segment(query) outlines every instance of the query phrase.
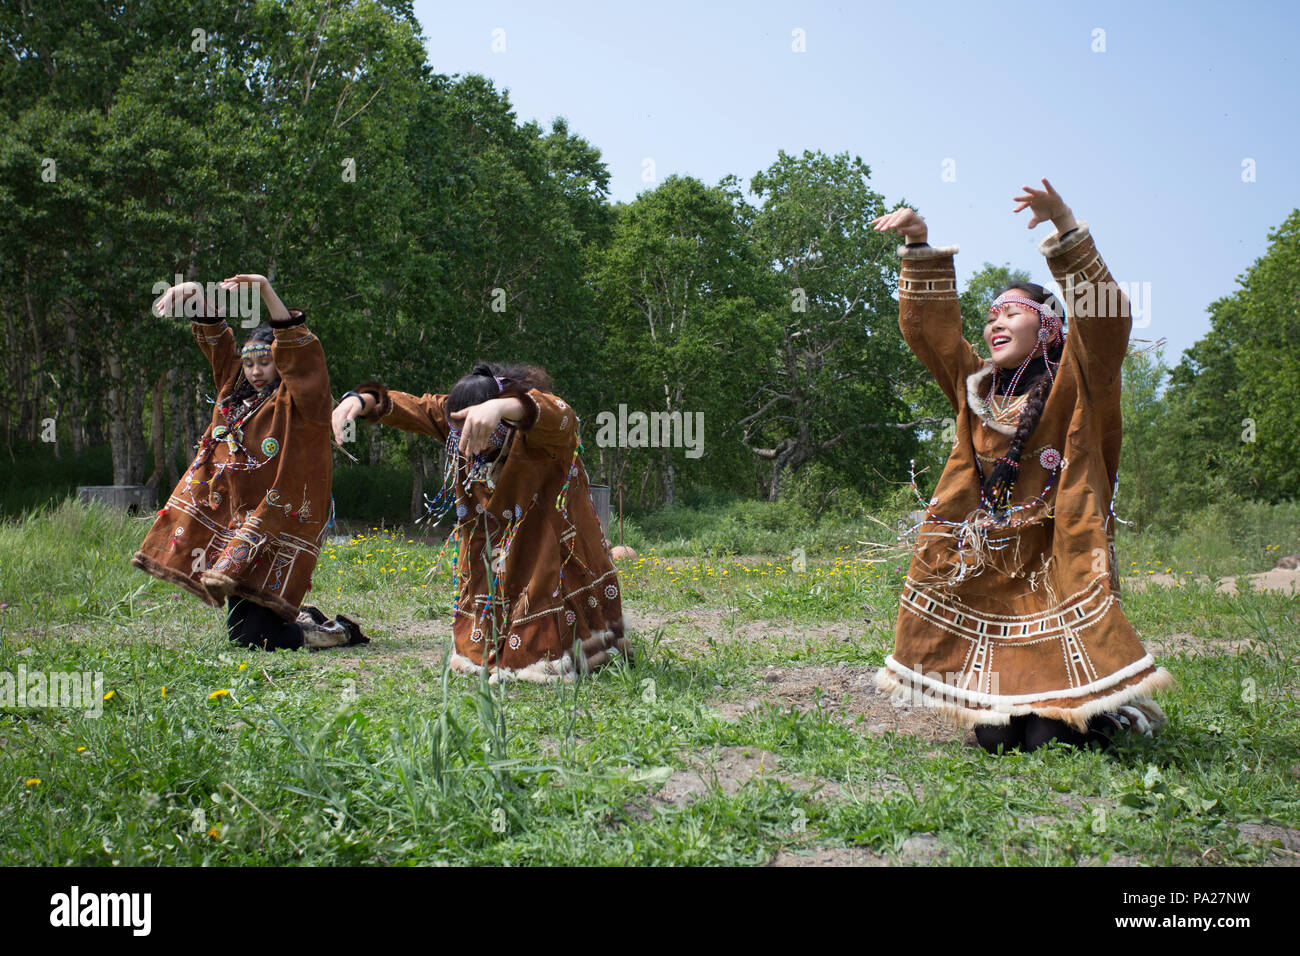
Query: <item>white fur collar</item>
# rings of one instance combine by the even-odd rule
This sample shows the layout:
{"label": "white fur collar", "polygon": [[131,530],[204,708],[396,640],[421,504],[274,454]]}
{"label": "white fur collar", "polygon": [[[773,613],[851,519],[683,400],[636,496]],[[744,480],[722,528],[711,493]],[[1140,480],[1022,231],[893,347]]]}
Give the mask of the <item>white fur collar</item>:
{"label": "white fur collar", "polygon": [[967,393],[968,405],[984,423],[988,427],[1008,436],[1014,435],[1017,428],[1017,423],[1003,424],[993,419],[987,404],[981,396],[982,388],[993,371],[993,362],[990,358],[982,369],[970,374],[967,378]]}

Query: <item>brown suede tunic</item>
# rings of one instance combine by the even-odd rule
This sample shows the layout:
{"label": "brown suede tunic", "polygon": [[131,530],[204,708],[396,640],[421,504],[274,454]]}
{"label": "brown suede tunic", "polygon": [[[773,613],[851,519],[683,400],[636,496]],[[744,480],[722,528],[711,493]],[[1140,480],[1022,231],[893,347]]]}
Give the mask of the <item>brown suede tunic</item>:
{"label": "brown suede tunic", "polygon": [[218,398],[212,421],[201,440],[195,458],[166,502],[131,564],[178,585],[216,607],[230,594],[241,596],[266,606],[293,621],[310,583],[326,528],[332,523],[331,395],[323,350],[317,337],[306,328],[302,312],[293,309],[287,321],[273,322],[272,352],[281,383],[274,393],[226,413],[221,404],[245,378],[232,330],[221,317],[192,321],[193,335],[211,364]]}
{"label": "brown suede tunic", "polygon": [[[629,650],[618,577],[590,497],[587,476],[579,455],[578,414],[560,398],[539,390],[508,387],[501,395],[518,397],[527,409],[524,418],[511,431],[491,468],[494,489],[481,480],[467,483],[464,461],[456,468],[456,490],[458,595],[453,618],[454,651],[450,666],[463,673],[479,673],[486,659],[492,681],[508,677],[543,683],[575,675],[574,642],[580,643],[576,666],[590,670]],[[445,444],[449,433],[445,394],[415,396],[368,382],[355,389],[375,395],[379,403],[370,419],[408,431],[432,435]]]}
{"label": "brown suede tunic", "polygon": [[1084,222],[1062,241],[1052,235],[1039,246],[1066,295],[1069,326],[1059,371],[1038,424],[1025,445],[1011,507],[1024,506],[1003,525],[979,530],[981,479],[1006,452],[1015,426],[1014,406],[1003,415],[986,403],[992,369],[963,338],[953,259],[956,248],[903,247],[899,286],[900,326],[908,344],[933,375],[956,411],[956,442],[921,525],[900,602],[894,650],[876,679],[899,698],[938,706],[972,724],[1004,724],[1014,715],[1033,713],[1083,726],[1092,715],[1128,703],[1143,703],[1151,691],[1172,682],[1168,671],[1157,667],[1121,610],[1111,507],[1121,444],[1120,374],[1132,323],[1127,298],[1117,291]]}

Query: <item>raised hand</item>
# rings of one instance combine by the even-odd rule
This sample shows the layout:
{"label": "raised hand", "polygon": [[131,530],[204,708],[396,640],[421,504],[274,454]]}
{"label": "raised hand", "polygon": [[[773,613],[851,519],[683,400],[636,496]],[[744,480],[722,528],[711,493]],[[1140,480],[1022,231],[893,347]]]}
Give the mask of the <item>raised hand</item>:
{"label": "raised hand", "polygon": [[927,238],[927,229],[924,219],[913,209],[904,206],[873,220],[871,224],[879,231],[895,230],[907,242],[924,242]]}
{"label": "raised hand", "polygon": [[289,313],[265,276],[258,274],[237,274],[222,281],[221,287],[228,291],[236,289],[241,284],[250,283],[259,291],[262,301],[266,303],[270,311],[270,317],[272,321],[283,321],[289,317]]}
{"label": "raised hand", "polygon": [[502,419],[505,409],[501,400],[491,399],[481,403],[448,415],[453,426],[460,429],[458,448],[462,455],[471,456],[484,450],[488,445],[488,440]]}
{"label": "raised hand", "polygon": [[1023,194],[1013,197],[1018,204],[1013,211],[1017,213],[1029,207],[1033,213],[1027,227],[1031,229],[1042,222],[1051,221],[1056,225],[1059,233],[1063,233],[1076,226],[1072,212],[1046,178],[1041,180],[1045,188],[1041,190],[1022,185]]}
{"label": "raised hand", "polygon": [[[153,314],[160,318],[187,318],[185,304],[193,297],[205,298],[205,291],[202,284],[190,281],[171,286],[156,299],[151,307]],[[211,315],[213,303],[204,301],[199,315]]]}
{"label": "raised hand", "polygon": [[269,287],[269,283],[265,276],[256,274],[238,274],[229,278],[222,280],[220,287],[228,291],[236,289],[240,284],[249,283],[253,284],[260,292],[263,287]]}
{"label": "raised hand", "polygon": [[344,432],[347,422],[359,417],[363,410],[362,400],[355,396],[347,396],[335,408],[331,417],[331,423],[336,445],[342,447],[344,443]]}

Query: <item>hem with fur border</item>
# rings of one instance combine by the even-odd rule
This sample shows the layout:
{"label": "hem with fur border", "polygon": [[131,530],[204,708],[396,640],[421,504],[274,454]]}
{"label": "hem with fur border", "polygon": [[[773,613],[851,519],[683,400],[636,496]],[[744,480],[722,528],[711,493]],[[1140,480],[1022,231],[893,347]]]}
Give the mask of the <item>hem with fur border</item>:
{"label": "hem with fur border", "polygon": [[910,699],[934,708],[967,726],[1007,725],[1012,717],[1030,714],[1063,721],[1079,730],[1085,730],[1091,718],[1101,713],[1114,710],[1121,705],[1149,698],[1153,692],[1170,687],[1174,682],[1172,675],[1164,667],[1155,667],[1152,673],[1141,680],[1100,697],[1088,701],[1075,708],[1051,707],[1032,704],[994,705],[986,708],[965,706],[956,701],[939,699],[934,693],[907,685],[886,667],[881,667],[874,678],[876,686],[900,704]]}
{"label": "hem with fur border", "polygon": [[196,583],[193,578],[160,564],[142,552],[137,552],[130,560],[131,565],[159,579],[175,585],[192,594],[210,606],[219,608],[224,606],[227,597],[234,596],[250,600],[268,608],[287,620],[296,621],[300,609],[281,597],[252,587],[243,582],[213,571],[204,572],[200,583]]}
{"label": "hem with fur border", "polygon": [[[544,658],[522,668],[510,668],[498,665],[488,667],[489,684],[512,680],[543,684],[562,681],[569,683],[577,680],[579,672],[590,673],[617,658],[632,660],[630,641],[624,636],[630,625],[628,617],[624,614],[619,621],[610,622],[609,628],[592,632],[579,649],[580,663],[576,666],[571,651],[558,658]],[[449,662],[450,669],[458,673],[478,676],[484,668],[453,649]]]}

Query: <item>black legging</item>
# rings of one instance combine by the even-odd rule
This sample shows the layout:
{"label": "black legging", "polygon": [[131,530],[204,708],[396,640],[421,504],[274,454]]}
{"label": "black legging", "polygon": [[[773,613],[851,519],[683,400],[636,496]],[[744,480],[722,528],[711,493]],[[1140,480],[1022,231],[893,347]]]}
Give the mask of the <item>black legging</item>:
{"label": "black legging", "polygon": [[1111,721],[1099,714],[1090,721],[1086,732],[1081,732],[1065,722],[1031,714],[1012,717],[1008,725],[982,725],[975,728],[977,740],[986,751],[996,754],[1000,746],[1005,753],[1017,748],[1027,752],[1033,751],[1054,739],[1062,743],[1081,748],[1089,744],[1095,744],[1104,749],[1110,745],[1111,739],[1105,731],[1114,727]]}
{"label": "black legging", "polygon": [[284,619],[268,608],[253,601],[232,596],[228,600],[227,630],[231,641],[247,647],[261,648],[269,651],[300,648],[304,646],[303,633],[298,624]]}

